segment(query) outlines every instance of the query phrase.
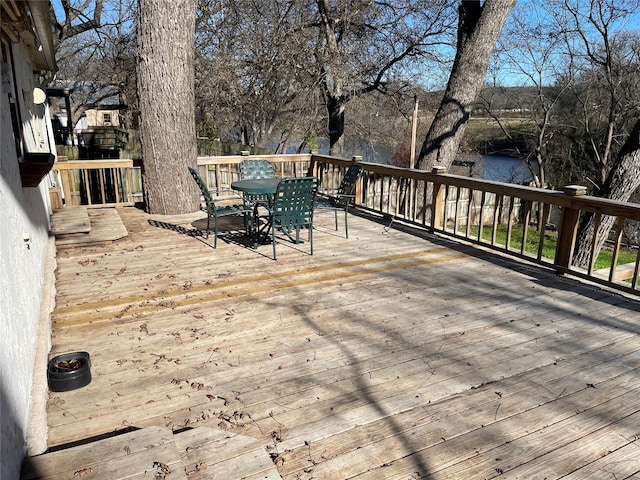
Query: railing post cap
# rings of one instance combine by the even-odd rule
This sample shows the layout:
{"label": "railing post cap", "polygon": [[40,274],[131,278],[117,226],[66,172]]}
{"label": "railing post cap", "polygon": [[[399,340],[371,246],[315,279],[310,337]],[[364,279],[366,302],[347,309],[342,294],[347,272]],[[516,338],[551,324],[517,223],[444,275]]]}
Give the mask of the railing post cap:
{"label": "railing post cap", "polygon": [[363,160],[363,156],[353,156],[352,159],[352,161],[357,162],[362,162]]}
{"label": "railing post cap", "polygon": [[569,185],[564,187],[564,193],[565,195],[574,196],[579,196],[586,195],[588,189],[584,186],[576,185]]}
{"label": "railing post cap", "polygon": [[432,167],[432,173],[437,174],[444,174],[446,171],[446,167],[437,165]]}
{"label": "railing post cap", "polygon": [[242,156],[248,156],[250,155],[250,151],[246,150],[243,150],[240,152]]}

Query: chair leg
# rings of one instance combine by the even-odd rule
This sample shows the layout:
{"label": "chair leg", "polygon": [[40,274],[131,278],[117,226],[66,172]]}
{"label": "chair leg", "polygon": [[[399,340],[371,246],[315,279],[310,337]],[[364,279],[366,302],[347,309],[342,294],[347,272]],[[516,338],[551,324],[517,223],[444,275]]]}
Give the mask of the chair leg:
{"label": "chair leg", "polygon": [[214,217],[214,249],[218,248],[217,247],[218,226],[218,224],[217,217],[218,216]]}
{"label": "chair leg", "polygon": [[338,226],[337,207],[335,210],[334,208],[335,225],[335,229],[336,231],[338,230]]}
{"label": "chair leg", "polygon": [[313,223],[310,223],[308,226],[309,233],[308,234],[308,239],[310,246],[310,255],[313,255],[313,232],[312,234],[313,227]]}
{"label": "chair leg", "polygon": [[276,253],[276,237],[275,232],[276,234],[276,229],[274,224],[272,224],[271,228],[272,232],[272,236],[273,254],[274,260],[277,260]]}
{"label": "chair leg", "polygon": [[347,221],[348,215],[348,208],[346,208],[345,211],[345,216],[344,220],[345,226],[345,238],[349,239],[348,238],[348,219]]}
{"label": "chair leg", "polygon": [[204,233],[204,238],[207,239],[208,239],[210,226],[210,218],[211,218],[208,214],[207,219],[207,224],[206,229]]}

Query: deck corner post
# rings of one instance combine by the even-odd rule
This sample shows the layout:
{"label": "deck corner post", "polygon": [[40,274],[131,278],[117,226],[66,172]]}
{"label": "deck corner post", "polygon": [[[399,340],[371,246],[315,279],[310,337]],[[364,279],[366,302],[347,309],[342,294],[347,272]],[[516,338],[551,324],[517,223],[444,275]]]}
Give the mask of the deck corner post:
{"label": "deck corner post", "polygon": [[316,157],[318,153],[316,150],[311,150],[310,154],[309,165],[308,169],[307,170],[307,176],[314,176],[319,177],[318,167],[318,163]]}
{"label": "deck corner post", "polygon": [[[569,270],[575,245],[579,222],[580,209],[564,206],[561,212],[560,226],[558,230],[558,239],[556,253],[554,263],[558,272],[563,273]],[[564,188],[563,192],[565,196],[573,197],[585,195],[587,190],[586,187],[577,185],[569,185]]]}
{"label": "deck corner post", "polygon": [[[431,231],[439,230],[443,230],[444,228],[442,209],[442,204],[444,196],[445,186],[440,182],[434,179],[432,193],[431,216]],[[446,168],[443,166],[434,166],[432,169],[432,173],[438,175],[446,173]]]}

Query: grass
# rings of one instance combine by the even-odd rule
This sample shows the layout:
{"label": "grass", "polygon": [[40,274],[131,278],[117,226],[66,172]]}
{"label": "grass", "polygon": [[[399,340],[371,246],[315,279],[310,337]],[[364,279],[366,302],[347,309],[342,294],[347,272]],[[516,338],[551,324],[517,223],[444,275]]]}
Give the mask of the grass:
{"label": "grass", "polygon": [[[554,259],[557,242],[557,232],[551,231],[545,231],[542,253],[542,257],[552,259]],[[538,231],[534,228],[529,228],[527,234],[525,246],[525,252],[529,254],[537,256],[540,236]],[[521,225],[514,225],[512,228],[511,237],[509,245],[511,250],[520,251],[522,247],[523,229]],[[595,269],[608,268],[611,266],[613,251],[602,249],[597,258],[595,264]],[[507,225],[501,224],[497,226],[495,243],[498,245],[506,245],[507,235]],[[623,250],[619,251],[617,265],[635,262],[636,258],[636,253]],[[491,242],[494,228],[490,225],[484,225],[482,233],[482,239],[486,242]],[[470,226],[469,238],[478,238],[478,226]],[[460,231],[464,231],[466,227],[464,225],[458,227]]]}

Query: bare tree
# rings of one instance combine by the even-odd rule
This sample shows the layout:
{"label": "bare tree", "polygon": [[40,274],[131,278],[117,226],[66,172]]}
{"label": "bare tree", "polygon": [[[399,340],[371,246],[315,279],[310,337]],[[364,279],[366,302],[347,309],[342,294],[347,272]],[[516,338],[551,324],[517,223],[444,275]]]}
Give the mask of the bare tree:
{"label": "bare tree", "polygon": [[85,32],[100,29],[102,22],[102,16],[104,4],[104,0],[61,0],[61,4],[63,8],[65,16],[63,20],[58,24],[59,36],[59,40],[64,40],[78,35]]}
{"label": "bare tree", "polygon": [[66,18],[58,24],[60,41],[56,54],[56,58],[59,68],[53,85],[71,90],[71,118],[77,121],[86,111],[97,107],[106,99],[116,96],[119,104],[132,105],[135,101],[135,38],[133,30],[135,19],[135,0],[119,0],[71,2],[67,0],[63,2]]}
{"label": "bare tree", "polygon": [[[638,79],[640,71],[640,35],[625,31],[621,27],[630,16],[640,11],[640,3],[636,0],[594,0],[587,2],[576,0],[560,0],[551,5],[557,22],[563,28],[567,51],[571,61],[572,75],[575,79],[567,105],[572,106],[571,112],[579,122],[573,132],[574,151],[580,152],[589,162],[592,176],[583,178],[595,195],[626,202],[640,186],[640,138],[640,83]],[[612,219],[607,217],[598,222],[593,214],[583,214],[581,220],[574,256],[574,264],[587,268],[590,259],[592,240],[596,238],[596,255],[606,240],[613,224]]]}
{"label": "bare tree", "polygon": [[398,78],[400,72],[407,73],[400,69],[413,62],[419,62],[430,57],[433,61],[438,55],[438,49],[449,41],[448,36],[454,20],[451,1],[381,2],[352,2],[334,5],[327,0],[316,0],[317,18],[307,25],[317,27],[317,42],[314,57],[328,116],[328,131],[331,154],[342,155],[344,143],[345,107],[352,98],[376,91],[384,92],[389,81]]}
{"label": "bare tree", "polygon": [[199,203],[199,192],[186,167],[195,165],[197,155],[195,126],[194,75],[194,43],[196,8],[196,0],[139,0],[137,40],[138,50],[137,78],[140,113],[140,128],[143,162],[143,175],[147,212],[158,214],[179,214],[197,211]]}
{"label": "bare tree", "polygon": [[454,160],[476,100],[485,80],[491,55],[506,20],[517,0],[487,0],[483,3],[479,0],[462,0],[459,9],[458,39],[456,54],[445,93],[422,147],[417,162],[417,168],[426,169],[434,165],[450,167]]}
{"label": "bare tree", "polygon": [[[638,118],[633,129],[615,160],[615,167],[610,172],[601,192],[605,198],[622,201],[627,201],[637,190],[640,185],[640,118]],[[576,265],[584,268],[588,268],[591,255],[592,240],[596,239],[595,258],[599,254],[615,222],[615,218],[610,216],[604,216],[599,223],[593,214],[583,214],[579,228],[573,260]]]}
{"label": "bare tree", "polygon": [[[241,120],[235,125],[241,139],[259,144],[266,137],[279,137],[284,145],[294,132],[304,138],[309,132],[319,130],[328,134],[332,153],[339,154],[343,147],[345,127],[345,107],[353,98],[375,91],[384,92],[389,84],[416,78],[424,65],[426,58],[439,61],[444,47],[451,43],[455,13],[453,0],[413,0],[405,2],[358,1],[354,2],[330,2],[326,0],[309,0],[261,2],[238,0],[223,2],[223,12],[207,17],[213,20],[208,27],[199,32],[199,52],[209,53],[200,57],[209,72],[213,65],[221,80],[209,88],[217,91],[219,100],[214,103],[223,105],[222,111],[234,111]],[[218,2],[200,0],[208,12],[213,12]],[[325,126],[319,124],[320,115],[324,118]]]}
{"label": "bare tree", "polygon": [[198,108],[197,115],[199,120],[208,114],[216,121],[222,138],[266,148],[269,141],[276,141],[278,150],[282,150],[295,137],[303,136],[314,124],[306,121],[306,117],[317,117],[318,89],[309,84],[308,63],[304,58],[308,40],[299,31],[300,12],[301,6],[299,2],[276,0],[269,2],[257,2],[246,0],[222,1],[200,0],[196,41],[196,90]]}
{"label": "bare tree", "polygon": [[[482,92],[480,105],[497,124],[511,144],[515,157],[521,158],[531,173],[535,186],[544,189],[547,185],[546,165],[554,159],[558,146],[554,139],[557,135],[556,126],[558,114],[558,105],[567,89],[571,86],[572,78],[563,67],[564,45],[555,24],[548,22],[543,3],[533,1],[518,6],[508,20],[497,46],[496,63],[499,63],[500,78],[494,78],[494,84]],[[509,121],[504,105],[492,103],[492,98],[497,91],[508,99],[513,121]],[[505,72],[511,82],[515,79],[521,88],[505,88],[500,84],[505,81]]]}

